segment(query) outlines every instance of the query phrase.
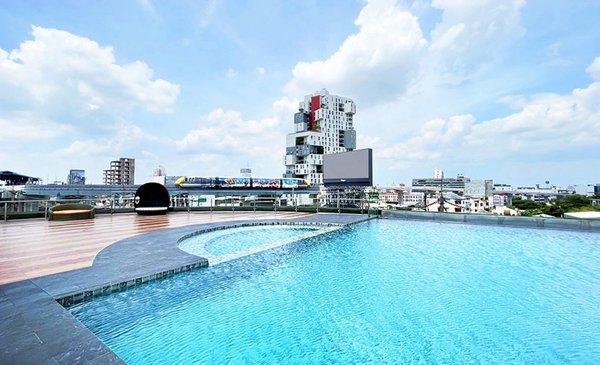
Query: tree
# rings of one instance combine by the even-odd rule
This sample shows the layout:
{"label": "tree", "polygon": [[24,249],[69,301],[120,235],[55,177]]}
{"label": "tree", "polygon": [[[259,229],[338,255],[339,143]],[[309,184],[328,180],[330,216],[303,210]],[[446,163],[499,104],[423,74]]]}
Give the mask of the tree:
{"label": "tree", "polygon": [[564,212],[563,207],[557,202],[552,202],[552,203],[548,205],[544,208],[543,213],[557,217],[562,217],[562,216]]}
{"label": "tree", "polygon": [[584,207],[591,206],[591,199],[587,198],[588,197],[581,195],[576,194],[572,195],[568,195],[561,200],[558,203],[564,212],[567,212],[579,209]]}
{"label": "tree", "polygon": [[524,200],[520,198],[514,198],[512,202],[511,208],[515,209],[526,210],[543,209],[544,205],[531,200]]}

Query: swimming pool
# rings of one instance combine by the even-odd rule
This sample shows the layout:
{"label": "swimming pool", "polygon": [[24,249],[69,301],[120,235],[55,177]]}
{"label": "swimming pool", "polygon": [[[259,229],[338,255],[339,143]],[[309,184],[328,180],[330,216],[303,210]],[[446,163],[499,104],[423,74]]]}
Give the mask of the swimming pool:
{"label": "swimming pool", "polygon": [[291,243],[298,240],[307,238],[339,229],[339,226],[291,224],[254,225],[220,229],[191,236],[182,240],[178,246],[181,250],[197,256],[207,258],[210,264],[215,264],[280,246]]}
{"label": "swimming pool", "polygon": [[70,312],[88,327],[117,354],[130,364],[166,363],[457,363],[597,363],[600,359],[600,235],[591,233],[421,222],[377,220],[360,224],[253,255],[95,299],[69,308]]}

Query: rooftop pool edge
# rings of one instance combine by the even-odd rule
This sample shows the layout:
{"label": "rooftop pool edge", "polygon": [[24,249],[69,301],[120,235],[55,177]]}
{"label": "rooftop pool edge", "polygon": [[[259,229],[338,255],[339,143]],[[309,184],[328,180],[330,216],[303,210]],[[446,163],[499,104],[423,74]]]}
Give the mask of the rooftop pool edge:
{"label": "rooftop pool edge", "polygon": [[[207,258],[199,256],[194,256],[198,258],[198,262],[175,267],[157,272],[151,271],[144,275],[134,277],[119,281],[102,284],[68,293],[55,297],[55,300],[64,307],[68,307],[74,305],[102,296],[116,292],[120,292],[152,281],[164,279],[180,273],[207,267],[211,265],[211,261]],[[261,221],[257,222],[252,221],[248,222],[220,225],[215,227],[203,228],[193,232],[184,235],[177,240],[177,245],[186,239],[209,232],[245,227],[265,226],[306,226],[341,227],[360,222],[355,222],[347,224],[320,222]],[[293,242],[316,236],[302,237]],[[329,233],[327,232],[319,233],[320,234]]]}
{"label": "rooftop pool edge", "polygon": [[[320,214],[290,219],[234,221],[192,225],[184,227],[165,229],[132,237],[113,243],[98,254],[91,267],[0,285],[0,332],[0,363],[39,364],[126,364],[86,327],[68,312],[65,306],[115,291],[122,291],[155,280],[159,280],[183,272],[208,266],[208,260],[186,253],[178,248],[179,238],[202,229],[227,228],[243,225],[265,225],[269,224],[345,226],[366,221],[375,218],[366,214]],[[174,258],[163,255],[172,254]]]}
{"label": "rooftop pool edge", "polygon": [[173,276],[180,273],[207,267],[209,266],[208,261],[204,258],[199,258],[198,262],[174,268],[129,279],[129,280],[97,286],[82,291],[78,291],[64,295],[58,298],[54,298],[59,304],[66,308],[95,298],[117,292],[121,292],[143,284]]}
{"label": "rooftop pool edge", "polygon": [[427,212],[403,211],[394,211],[384,210],[381,215],[382,218],[391,219],[398,219],[422,221],[430,221],[448,223],[455,223],[496,226],[545,229],[565,230],[583,232],[595,232],[600,233],[600,220],[567,219],[565,218],[545,218],[514,216],[506,216],[487,214],[449,213]]}

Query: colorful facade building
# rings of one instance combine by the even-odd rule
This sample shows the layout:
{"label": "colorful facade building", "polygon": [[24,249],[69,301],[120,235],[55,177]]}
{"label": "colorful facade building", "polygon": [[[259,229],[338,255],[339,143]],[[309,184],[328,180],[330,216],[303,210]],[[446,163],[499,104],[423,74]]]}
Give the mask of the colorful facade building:
{"label": "colorful facade building", "polygon": [[356,135],[353,118],[356,111],[356,107],[354,101],[348,98],[330,94],[325,88],[310,95],[305,96],[304,101],[300,102],[299,111],[294,116],[294,132],[287,135],[285,161],[286,171],[283,177],[308,179],[312,184],[323,184],[323,155],[351,151],[356,148]]}

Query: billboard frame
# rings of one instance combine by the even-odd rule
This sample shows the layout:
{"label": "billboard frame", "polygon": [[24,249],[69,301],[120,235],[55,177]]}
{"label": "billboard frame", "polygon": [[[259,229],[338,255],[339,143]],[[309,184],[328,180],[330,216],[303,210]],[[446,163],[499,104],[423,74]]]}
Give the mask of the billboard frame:
{"label": "billboard frame", "polygon": [[[340,186],[340,187],[347,186],[373,186],[373,151],[369,148],[357,150],[332,154],[325,154],[323,157],[323,183],[325,187]],[[358,153],[363,151],[367,153],[367,176],[358,177],[332,177],[326,178],[327,161],[331,158],[326,156],[332,156],[345,155]]]}

